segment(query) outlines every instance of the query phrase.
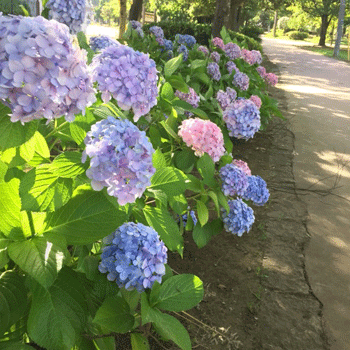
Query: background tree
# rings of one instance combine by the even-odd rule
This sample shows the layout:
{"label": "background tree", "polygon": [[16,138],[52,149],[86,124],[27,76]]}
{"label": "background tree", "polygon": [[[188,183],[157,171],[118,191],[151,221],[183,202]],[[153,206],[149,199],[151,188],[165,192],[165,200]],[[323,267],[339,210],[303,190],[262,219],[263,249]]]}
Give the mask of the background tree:
{"label": "background tree", "polygon": [[129,21],[134,20],[138,21],[141,19],[142,13],[143,0],[133,0],[129,13]]}
{"label": "background tree", "polygon": [[119,24],[119,38],[122,38],[126,28],[127,14],[127,0],[119,0],[120,11]]}
{"label": "background tree", "polygon": [[229,9],[229,0],[216,0],[216,6],[214,18],[212,26],[212,33],[213,37],[219,37],[220,33],[221,30],[225,23],[225,18],[227,13]]}
{"label": "background tree", "polygon": [[340,5],[338,18],[337,35],[333,56],[336,57],[338,57],[340,48],[340,45],[343,33],[343,26],[345,14],[346,1],[344,0],[340,0]]}
{"label": "background tree", "polygon": [[118,0],[109,0],[104,3],[99,12],[99,16],[103,21],[108,23],[108,25],[111,25],[111,23],[117,21],[117,20],[119,16],[120,9],[119,2]]}

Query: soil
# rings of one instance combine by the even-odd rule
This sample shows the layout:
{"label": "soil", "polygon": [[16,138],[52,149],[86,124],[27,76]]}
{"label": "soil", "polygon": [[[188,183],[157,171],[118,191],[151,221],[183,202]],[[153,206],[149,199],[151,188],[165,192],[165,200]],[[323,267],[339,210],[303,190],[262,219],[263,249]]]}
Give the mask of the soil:
{"label": "soil", "polygon": [[[251,231],[238,237],[225,231],[213,238],[205,248],[198,249],[189,232],[185,237],[185,248],[183,260],[177,255],[170,255],[169,265],[179,273],[191,273],[201,277],[205,287],[204,299],[198,306],[179,318],[189,331],[194,349],[209,349],[213,350],[230,349],[257,350],[325,350],[329,348],[323,325],[322,312],[322,305],[312,292],[305,269],[304,249],[309,237],[306,228],[307,212],[305,206],[297,197],[293,172],[293,159],[294,135],[289,131],[288,114],[288,103],[283,91],[276,88],[270,88],[270,95],[279,101],[279,106],[287,120],[283,121],[276,118],[271,121],[265,132],[259,132],[252,140],[235,142],[234,156],[247,162],[254,174],[264,178],[270,191],[269,203],[263,207],[253,206],[256,220]],[[152,342],[151,349],[178,349],[169,343],[156,344]],[[264,64],[268,71],[278,75],[278,68],[265,58]]]}

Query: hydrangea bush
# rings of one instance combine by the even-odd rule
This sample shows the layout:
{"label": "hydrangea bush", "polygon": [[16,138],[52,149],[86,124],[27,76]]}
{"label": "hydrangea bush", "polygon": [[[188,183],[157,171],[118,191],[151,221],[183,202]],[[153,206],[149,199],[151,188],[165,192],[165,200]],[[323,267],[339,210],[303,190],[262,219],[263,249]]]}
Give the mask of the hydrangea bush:
{"label": "hydrangea bush", "polygon": [[[102,37],[91,39],[92,51],[83,33],[78,33],[76,41],[65,25],[40,17],[0,16],[0,187],[0,278],[1,304],[9,315],[0,321],[0,339],[6,347],[31,349],[34,343],[42,348],[62,350],[114,348],[113,337],[117,332],[148,346],[147,334],[139,329],[148,329],[152,336],[168,334],[171,341],[186,350],[192,347],[188,333],[178,320],[164,311],[180,312],[193,308],[203,299],[203,281],[191,274],[174,275],[167,261],[167,251],[177,252],[182,256],[184,248],[183,230],[193,230],[193,239],[200,248],[223,229],[238,236],[250,231],[254,222],[254,212],[248,205],[264,205],[269,197],[268,187],[261,177],[253,175],[245,161],[234,159],[234,146],[230,136],[249,141],[278,109],[268,95],[268,86],[278,82],[274,76],[260,70],[261,54],[244,51],[244,44],[232,41],[224,29],[220,38],[214,38],[209,48],[199,47],[194,37],[181,35],[173,42],[166,39],[160,26],[144,32],[139,22],[131,22],[122,43]],[[75,33],[82,20],[73,9],[68,20],[71,33]],[[66,6],[60,2],[52,2],[61,21],[67,20]],[[248,76],[249,86],[234,76]],[[105,342],[101,345],[101,338],[111,339],[111,344]]]}

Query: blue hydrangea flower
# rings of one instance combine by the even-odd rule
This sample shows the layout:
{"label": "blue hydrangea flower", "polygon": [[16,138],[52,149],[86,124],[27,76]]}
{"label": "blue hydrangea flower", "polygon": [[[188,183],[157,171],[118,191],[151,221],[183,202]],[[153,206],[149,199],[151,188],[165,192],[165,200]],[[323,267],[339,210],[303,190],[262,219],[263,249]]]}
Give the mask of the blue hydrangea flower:
{"label": "blue hydrangea flower", "polygon": [[244,91],[248,90],[249,86],[249,78],[246,74],[241,72],[237,72],[234,76],[233,81],[233,85],[239,88]]}
{"label": "blue hydrangea flower", "polygon": [[260,111],[252,101],[244,99],[240,100],[237,100],[228,106],[223,113],[223,118],[226,123],[230,136],[233,136],[239,139],[245,139],[247,140],[253,137],[256,132],[260,129],[261,122],[260,119]]}
{"label": "blue hydrangea flower", "polygon": [[100,51],[111,45],[119,45],[121,44],[117,41],[107,36],[104,36],[101,35],[97,36],[92,36],[89,41],[91,49],[95,51]]}
{"label": "blue hydrangea flower", "polygon": [[231,163],[226,165],[221,168],[219,173],[222,181],[222,190],[225,196],[236,196],[234,195],[243,196],[248,188],[248,177],[240,168],[235,165]]}
{"label": "blue hydrangea flower", "polygon": [[63,116],[69,121],[73,121],[77,113],[85,113],[85,108],[89,106],[96,101],[95,92],[86,62],[86,52],[74,46],[67,26],[56,21],[50,21],[40,16],[34,17],[13,16],[9,17],[0,15],[0,98],[12,111],[11,122],[19,121],[23,124],[32,120],[44,118],[49,120]]}
{"label": "blue hydrangea flower", "polygon": [[152,157],[154,150],[144,131],[140,131],[136,126],[127,119],[120,120],[110,117],[98,122],[92,126],[85,139],[86,148],[83,154],[82,163],[89,155],[90,161],[90,168],[86,171],[86,175],[92,180],[91,185],[93,189],[98,191],[106,187],[109,195],[117,198],[120,205],[135,202],[136,198],[140,198],[147,187],[151,184],[150,180],[155,172],[152,162]]}
{"label": "blue hydrangea flower", "polygon": [[246,200],[250,200],[256,205],[263,206],[268,201],[269,197],[269,190],[268,190],[266,182],[259,176],[248,176],[248,181],[249,185],[242,198]]}
{"label": "blue hydrangea flower", "polygon": [[46,7],[50,9],[49,14],[50,19],[54,19],[58,22],[66,24],[69,28],[72,34],[76,34],[81,31],[83,31],[84,27],[90,22],[92,10],[92,6],[88,0],[47,0]]}
{"label": "blue hydrangea flower", "polygon": [[162,28],[158,26],[153,26],[149,28],[150,32],[155,35],[156,38],[164,38],[164,33]]}
{"label": "blue hydrangea flower", "polygon": [[208,64],[207,69],[208,74],[215,80],[218,81],[221,79],[221,75],[219,66],[216,62],[212,62]]}
{"label": "blue hydrangea flower", "polygon": [[223,219],[225,230],[234,234],[240,237],[245,232],[249,232],[255,220],[255,218],[253,210],[239,198],[235,200],[229,200],[228,203],[230,210],[228,214],[225,210],[223,214]]}
{"label": "blue hydrangea flower", "polygon": [[173,49],[173,42],[170,40],[164,39],[164,46],[165,50],[167,50],[168,52],[168,50],[172,51]]}
{"label": "blue hydrangea flower", "polygon": [[[192,210],[189,212],[191,217],[193,221],[193,225],[195,226],[198,221],[194,211]],[[186,226],[188,217],[188,214],[183,214],[182,216],[183,224],[184,228]]]}
{"label": "blue hydrangea flower", "polygon": [[160,239],[156,231],[152,228],[139,223],[128,222],[119,227],[114,233],[107,237],[102,241],[106,244],[101,255],[101,262],[98,269],[102,273],[108,273],[107,278],[111,281],[115,281],[120,288],[125,287],[126,290],[130,291],[135,289],[140,293],[148,288],[152,288],[155,281],[161,283],[162,277],[165,273],[165,265],[167,262],[167,248]]}
{"label": "blue hydrangea flower", "polygon": [[155,62],[146,54],[135,51],[130,47],[123,45],[111,45],[93,58],[92,65],[93,79],[98,83],[98,87],[102,94],[102,100],[107,103],[112,96],[123,110],[133,109],[135,122],[142,116],[148,113],[152,107],[156,105],[158,93],[157,83],[158,77]]}
{"label": "blue hydrangea flower", "polygon": [[230,104],[234,102],[237,96],[237,94],[235,90],[229,87],[228,87],[225,92],[223,90],[219,90],[217,93],[216,98],[219,103],[222,110],[224,111]]}
{"label": "blue hydrangea flower", "polygon": [[179,44],[183,44],[186,45],[191,48],[196,44],[196,40],[195,37],[192,36],[187,34],[182,35],[180,34],[176,34],[175,39]]}
{"label": "blue hydrangea flower", "polygon": [[187,61],[188,57],[188,50],[186,46],[182,44],[178,47],[177,51],[181,54],[182,52],[183,54],[183,61]]}

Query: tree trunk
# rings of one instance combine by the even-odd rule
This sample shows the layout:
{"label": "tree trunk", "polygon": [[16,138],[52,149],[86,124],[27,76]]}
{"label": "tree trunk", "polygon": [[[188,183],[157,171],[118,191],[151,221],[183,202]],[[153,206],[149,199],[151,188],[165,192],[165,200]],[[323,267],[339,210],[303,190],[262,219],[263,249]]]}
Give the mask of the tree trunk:
{"label": "tree trunk", "polygon": [[220,32],[224,24],[225,17],[228,11],[228,0],[216,0],[216,7],[215,14],[212,26],[212,34],[214,38],[220,36]]}
{"label": "tree trunk", "polygon": [[235,31],[237,31],[237,33],[242,25],[243,27],[244,19],[243,6],[240,6],[238,11],[237,22],[237,26]]}
{"label": "tree trunk", "polygon": [[119,39],[121,39],[124,33],[125,32],[127,15],[126,10],[126,0],[119,0],[120,6],[120,13],[119,30]]}
{"label": "tree trunk", "polygon": [[227,16],[227,20],[225,24],[227,28],[232,30],[234,31],[237,26],[238,7],[237,5],[232,5],[231,3],[229,11],[229,15]]}
{"label": "tree trunk", "polygon": [[327,30],[329,23],[328,19],[328,15],[324,14],[321,17],[322,21],[321,26],[320,37],[318,45],[321,46],[326,46],[325,41],[326,43],[326,36]]}
{"label": "tree trunk", "polygon": [[334,49],[333,57],[338,57],[339,53],[343,30],[343,25],[345,13],[345,8],[346,2],[345,0],[341,0],[340,3],[339,13],[338,17],[337,36]]}
{"label": "tree trunk", "polygon": [[278,19],[278,10],[275,10],[274,20],[273,31],[273,37],[276,37],[277,21]]}
{"label": "tree trunk", "polygon": [[133,0],[129,13],[129,21],[133,20],[138,21],[140,20],[142,11],[143,0]]}

